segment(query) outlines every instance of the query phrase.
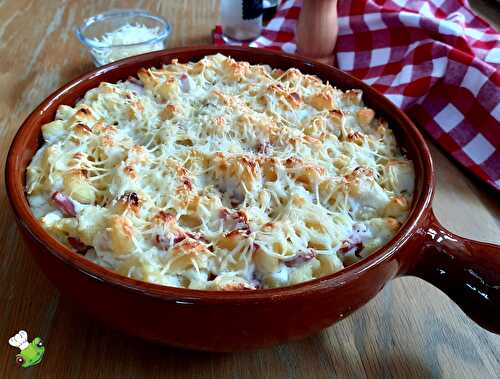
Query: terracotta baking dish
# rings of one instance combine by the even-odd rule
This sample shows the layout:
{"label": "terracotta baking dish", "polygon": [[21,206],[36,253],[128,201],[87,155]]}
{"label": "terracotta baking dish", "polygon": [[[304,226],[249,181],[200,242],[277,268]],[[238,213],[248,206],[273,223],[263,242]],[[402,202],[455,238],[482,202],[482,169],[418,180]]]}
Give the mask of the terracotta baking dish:
{"label": "terracotta baking dish", "polygon": [[[445,230],[434,217],[431,206],[434,189],[434,174],[430,153],[420,133],[409,119],[387,99],[360,81],[334,68],[299,57],[256,49],[206,46],[176,49],[151,53],[123,60],[97,69],[70,82],[43,101],[24,122],[15,137],[8,154],[6,169],[7,193],[21,232],[29,250],[42,270],[58,289],[74,303],[90,315],[106,324],[129,334],[179,347],[213,351],[230,351],[250,349],[281,343],[313,334],[347,316],[373,298],[390,279],[405,275],[415,275],[428,281],[442,290],[452,299],[478,324],[494,333],[500,333],[500,247],[459,237]],[[365,103],[388,120],[416,168],[416,191],[409,219],[395,237],[385,246],[367,258],[338,273],[305,283],[285,288],[242,292],[213,292],[172,288],[133,280],[102,268],[68,249],[47,234],[31,213],[24,191],[25,169],[41,142],[41,125],[52,120],[58,106],[62,104],[72,105],[87,91],[103,81],[114,82],[135,74],[140,67],[159,66],[176,58],[181,62],[196,60],[219,51],[238,60],[267,64],[282,69],[295,67],[306,73],[315,74],[342,89],[359,88],[363,90]]]}

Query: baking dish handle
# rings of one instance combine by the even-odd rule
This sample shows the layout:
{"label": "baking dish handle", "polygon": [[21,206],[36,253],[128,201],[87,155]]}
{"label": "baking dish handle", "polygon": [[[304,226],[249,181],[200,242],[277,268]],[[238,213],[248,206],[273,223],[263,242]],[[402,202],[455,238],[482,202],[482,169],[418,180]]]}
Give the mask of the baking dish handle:
{"label": "baking dish handle", "polygon": [[475,241],[460,237],[446,230],[437,220],[432,210],[429,215],[427,226],[421,230],[418,236],[421,253],[414,255],[417,259],[406,274],[416,276],[425,280],[442,290],[472,319],[482,327],[494,333],[500,334],[500,246],[492,244]]}

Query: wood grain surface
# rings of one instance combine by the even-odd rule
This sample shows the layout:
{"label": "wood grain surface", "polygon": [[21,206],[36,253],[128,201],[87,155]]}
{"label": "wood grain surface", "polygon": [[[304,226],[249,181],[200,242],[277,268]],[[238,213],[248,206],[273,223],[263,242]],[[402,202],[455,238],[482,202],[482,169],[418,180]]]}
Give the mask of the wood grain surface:
{"label": "wood grain surface", "polygon": [[[43,0],[2,0],[0,6],[0,206],[0,377],[62,377],[121,378],[136,377],[201,378],[313,378],[336,377],[455,378],[500,378],[500,337],[484,331],[470,320],[442,293],[425,282],[412,278],[397,279],[388,285],[373,301],[350,317],[319,334],[302,341],[254,352],[233,354],[211,354],[182,351],[143,342],[102,328],[69,307],[40,272],[24,250],[7,201],[3,173],[7,150],[20,123],[42,99],[66,81],[92,68],[90,58],[74,36],[74,29],[84,18],[111,8],[135,7],[149,9],[166,17],[174,25],[169,47],[206,43],[210,43],[210,31],[218,18],[218,0],[182,1],[124,1],[102,0],[71,1]],[[437,170],[438,184],[434,207],[440,221],[452,231],[467,237],[500,244],[500,197],[465,175],[435,147],[431,146]],[[20,329],[26,329],[30,337],[40,336],[47,343],[45,356],[41,365],[28,369],[18,368],[15,364],[16,350],[6,342]],[[472,5],[488,19],[499,21],[500,15],[494,1],[474,1]]]}

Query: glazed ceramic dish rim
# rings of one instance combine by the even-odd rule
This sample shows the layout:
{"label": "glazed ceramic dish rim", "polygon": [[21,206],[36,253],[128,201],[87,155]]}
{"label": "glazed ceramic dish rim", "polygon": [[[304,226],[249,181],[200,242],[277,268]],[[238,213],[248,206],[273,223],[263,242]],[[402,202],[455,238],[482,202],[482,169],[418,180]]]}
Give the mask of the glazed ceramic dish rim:
{"label": "glazed ceramic dish rim", "polygon": [[[429,150],[421,134],[407,116],[385,97],[364,83],[333,67],[296,55],[285,54],[263,49],[209,45],[158,51],[120,60],[98,68],[71,81],[51,94],[29,115],[15,135],[7,156],[6,172],[7,194],[17,218],[31,237],[46,247],[49,252],[73,268],[100,281],[141,293],[146,295],[188,302],[205,303],[224,302],[233,300],[256,302],[269,301],[276,297],[288,297],[322,290],[342,285],[383,261],[392,257],[404,243],[414,235],[424,214],[431,204],[434,191],[433,166]],[[192,52],[193,57],[199,57],[199,51],[212,50],[206,54],[214,54],[218,52],[229,55],[233,52],[249,53],[258,57],[266,55],[280,55],[287,58],[287,64],[294,68],[294,62],[300,62],[312,68],[316,67],[336,71],[338,76],[357,82],[357,88],[363,90],[363,98],[376,98],[385,108],[384,112],[399,120],[396,124],[403,125],[401,134],[406,134],[407,140],[411,140],[418,155],[411,157],[415,167],[416,181],[412,207],[407,219],[401,228],[391,240],[366,258],[335,273],[295,285],[277,288],[240,291],[210,291],[171,287],[132,279],[107,269],[74,252],[51,236],[42,226],[32,213],[25,194],[22,177],[15,172],[16,162],[15,147],[21,143],[30,128],[42,126],[34,123],[35,119],[51,108],[52,104],[71,92],[82,83],[113,70],[140,64],[145,67],[152,66],[150,62],[163,56],[175,57],[176,53]],[[396,129],[395,121],[391,121],[389,126]],[[399,144],[404,149],[406,144]],[[381,112],[375,108],[376,114]]]}

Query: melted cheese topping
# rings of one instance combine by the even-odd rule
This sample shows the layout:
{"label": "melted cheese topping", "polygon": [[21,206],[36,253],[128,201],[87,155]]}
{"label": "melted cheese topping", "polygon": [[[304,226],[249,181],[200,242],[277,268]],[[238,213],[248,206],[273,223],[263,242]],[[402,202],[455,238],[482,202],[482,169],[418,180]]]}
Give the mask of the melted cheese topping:
{"label": "melted cheese topping", "polygon": [[133,278],[171,286],[215,290],[257,289],[291,285],[333,273],[365,257],[393,237],[408,214],[414,183],[413,164],[401,154],[393,134],[384,121],[362,104],[362,94],[360,90],[341,91],[293,68],[286,71],[235,61],[222,55],[214,55],[195,63],[180,64],[176,61],[159,69],[140,69],[136,78],[114,84],[104,83],[89,91],[75,107],[60,106],[54,121],[41,127],[45,143],[36,154],[27,170],[27,193],[32,210],[50,234],[98,264]]}

